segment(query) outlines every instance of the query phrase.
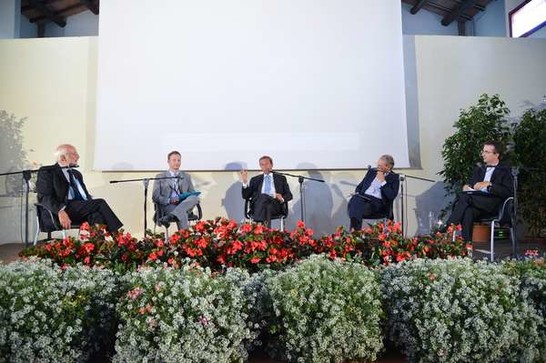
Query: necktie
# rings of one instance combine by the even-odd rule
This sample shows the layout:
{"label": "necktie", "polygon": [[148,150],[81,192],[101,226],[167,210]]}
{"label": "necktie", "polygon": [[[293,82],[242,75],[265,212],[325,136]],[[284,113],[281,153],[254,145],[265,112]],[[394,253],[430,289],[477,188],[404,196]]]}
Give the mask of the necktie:
{"label": "necktie", "polygon": [[69,175],[70,186],[72,187],[73,193],[73,200],[79,200],[81,201],[86,200],[82,195],[80,192],[73,170],[69,169],[67,171]]}
{"label": "necktie", "polygon": [[265,180],[264,193],[270,195],[272,192],[271,175],[272,174],[269,174],[265,175]]}

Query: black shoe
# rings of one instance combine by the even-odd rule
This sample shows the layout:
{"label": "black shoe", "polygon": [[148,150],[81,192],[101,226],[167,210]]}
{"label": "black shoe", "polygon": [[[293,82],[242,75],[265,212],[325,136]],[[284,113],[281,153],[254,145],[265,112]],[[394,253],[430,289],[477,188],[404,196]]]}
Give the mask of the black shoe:
{"label": "black shoe", "polygon": [[159,219],[159,224],[167,228],[170,226],[170,223],[179,221],[177,217],[171,214],[168,214]]}

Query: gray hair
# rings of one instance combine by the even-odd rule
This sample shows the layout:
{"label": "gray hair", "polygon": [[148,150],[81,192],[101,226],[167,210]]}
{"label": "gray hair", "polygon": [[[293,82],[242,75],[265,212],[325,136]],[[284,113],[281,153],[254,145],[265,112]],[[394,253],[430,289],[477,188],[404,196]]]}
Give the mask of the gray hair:
{"label": "gray hair", "polygon": [[394,159],[391,155],[387,154],[385,154],[380,157],[381,161],[382,160],[389,165],[391,169],[393,168],[395,164]]}
{"label": "gray hair", "polygon": [[56,149],[54,153],[55,158],[57,162],[61,161],[61,157],[64,156],[68,156],[72,150],[75,150],[75,147],[73,145],[69,144],[60,144]]}

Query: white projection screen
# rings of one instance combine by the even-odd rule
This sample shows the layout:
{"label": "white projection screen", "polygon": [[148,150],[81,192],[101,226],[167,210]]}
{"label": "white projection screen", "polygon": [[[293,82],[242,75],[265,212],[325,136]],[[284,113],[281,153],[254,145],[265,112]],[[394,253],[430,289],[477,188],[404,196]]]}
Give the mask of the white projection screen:
{"label": "white projection screen", "polygon": [[185,170],[234,170],[240,167],[258,169],[257,159],[264,154],[272,156],[277,169],[357,169],[376,162],[381,153],[393,154],[398,167],[409,167],[407,140],[400,0],[198,0],[109,0],[101,2],[99,30],[98,89],[94,168],[100,170],[158,170],[166,167],[166,154],[172,150],[180,150]]}

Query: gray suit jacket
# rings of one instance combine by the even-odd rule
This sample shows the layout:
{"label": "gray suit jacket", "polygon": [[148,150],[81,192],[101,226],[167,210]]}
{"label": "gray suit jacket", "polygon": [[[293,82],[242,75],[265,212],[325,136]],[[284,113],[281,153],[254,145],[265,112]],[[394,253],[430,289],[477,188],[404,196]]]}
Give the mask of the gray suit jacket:
{"label": "gray suit jacket", "polygon": [[[170,204],[170,198],[174,185],[175,179],[160,179],[158,180],[154,180],[153,192],[152,197],[153,201],[161,205],[166,205]],[[179,171],[179,177],[176,181],[178,185],[178,189],[180,193],[187,192],[194,192],[195,190],[190,175],[182,171]],[[170,177],[169,171],[165,171],[156,175],[156,178],[161,178]]]}

